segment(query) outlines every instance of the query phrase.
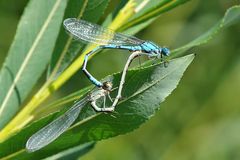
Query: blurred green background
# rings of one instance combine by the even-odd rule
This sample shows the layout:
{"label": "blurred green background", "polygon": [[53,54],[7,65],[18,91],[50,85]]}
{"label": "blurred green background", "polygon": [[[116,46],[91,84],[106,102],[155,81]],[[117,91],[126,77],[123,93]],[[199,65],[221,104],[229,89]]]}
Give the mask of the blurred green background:
{"label": "blurred green background", "polygon": [[[190,53],[196,53],[197,55],[193,63],[186,72],[178,87],[167,99],[161,106],[160,111],[146,123],[137,130],[128,134],[99,142],[93,150],[82,158],[84,160],[119,160],[126,159],[135,160],[182,159],[203,159],[216,160],[240,159],[240,62],[240,24],[231,26],[218,35],[206,45],[193,49]],[[176,48],[190,41],[203,33],[217,22],[223,15],[227,8],[240,2],[237,0],[193,0],[161,16],[152,24],[141,32],[137,34],[137,37],[151,40],[159,44],[168,46],[171,48]],[[14,36],[19,19],[28,0],[0,0],[0,65],[1,67]],[[116,72],[121,70],[129,54],[122,51],[108,51],[96,56],[89,62],[90,70],[96,77],[101,78],[111,73]],[[80,72],[74,76],[54,95],[54,99],[64,96],[85,86],[90,84],[88,80]],[[120,1],[112,0],[105,15],[113,10],[111,9]]]}

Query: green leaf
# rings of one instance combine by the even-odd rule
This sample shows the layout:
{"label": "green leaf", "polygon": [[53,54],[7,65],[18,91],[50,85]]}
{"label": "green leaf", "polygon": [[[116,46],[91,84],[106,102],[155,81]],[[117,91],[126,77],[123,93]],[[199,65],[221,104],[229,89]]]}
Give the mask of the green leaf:
{"label": "green leaf", "polygon": [[16,113],[20,108],[20,106],[29,94],[29,93],[45,69],[51,57],[52,52],[54,48],[55,42],[62,22],[63,14],[68,0],[40,0],[31,0],[26,8],[22,17],[19,23],[17,30],[16,35],[12,44],[5,62],[1,70],[0,75],[0,84],[1,88],[0,97],[0,128],[2,128]]}
{"label": "green leaf", "polygon": [[[137,6],[143,6],[141,7],[140,7],[138,12],[134,14],[134,15],[125,25],[118,29],[118,31],[120,31],[126,34],[133,35],[135,34],[149,25],[157,18],[162,14],[176,7],[189,1],[191,0],[160,0],[162,1],[156,0],[143,0],[145,1],[140,0],[136,0]],[[126,2],[127,1],[123,0],[116,9],[115,12],[110,14],[107,18],[104,23],[104,26],[107,26],[114,18],[119,10]]]}
{"label": "green leaf", "polygon": [[184,54],[182,53],[189,49],[196,46],[202,45],[206,43],[212,39],[215,35],[223,29],[230,26],[231,25],[238,23],[240,19],[240,6],[234,6],[230,8],[226,11],[226,12],[223,18],[216,24],[206,32],[200,36],[196,38],[196,39],[181,47],[172,51],[172,57],[174,57]]}
{"label": "green leaf", "polygon": [[[0,157],[4,158],[9,157],[18,157],[18,159],[30,159],[34,157],[44,158],[80,144],[88,142],[96,141],[127,133],[137,128],[151,117],[159,108],[159,104],[164,101],[167,96],[175,89],[188,65],[192,62],[194,55],[189,55],[184,57],[172,60],[171,60],[166,68],[161,64],[154,65],[140,69],[130,70],[127,75],[123,93],[124,100],[120,102],[116,109],[116,113],[107,114],[101,113],[96,114],[90,106],[83,108],[77,121],[72,127],[55,141],[41,150],[31,153],[27,153],[24,148],[27,140],[32,134],[56,118],[56,113],[47,116],[31,124],[12,137],[7,140],[0,145],[0,151],[1,149]],[[114,86],[118,86],[119,81],[121,77],[120,73],[112,75]],[[116,92],[112,93],[116,95]]]}
{"label": "green leaf", "polygon": [[[149,0],[146,4],[133,18],[129,20],[129,22],[125,24],[122,28],[120,28],[121,31],[130,29],[132,31],[133,29],[130,28],[134,28],[134,34],[135,33],[146,27],[148,25],[158,17],[162,14],[176,7],[189,1],[190,0],[160,0],[162,1],[156,0]],[[138,3],[140,4],[143,2],[141,1]],[[126,32],[129,33],[129,32],[130,31]]]}
{"label": "green leaf", "polygon": [[[61,24],[61,29],[57,40],[50,64],[48,72],[49,75],[53,70],[56,66],[57,74],[56,72],[54,76],[56,78],[72,61],[78,54],[78,53],[82,51],[84,45],[75,40],[75,41],[67,34],[63,26]],[[71,17],[76,17],[79,19],[83,19],[91,22],[95,22],[96,23],[102,15],[107,6],[109,2],[109,0],[103,0],[99,1],[99,0],[84,1],[74,0],[70,0],[66,8],[64,19]],[[57,67],[57,63],[59,63]]]}
{"label": "green leaf", "polygon": [[69,160],[77,159],[90,151],[94,147],[95,143],[85,143],[87,144],[80,145],[76,147],[69,149],[65,151],[64,151],[52,156],[45,159],[43,160],[62,160],[71,159]]}

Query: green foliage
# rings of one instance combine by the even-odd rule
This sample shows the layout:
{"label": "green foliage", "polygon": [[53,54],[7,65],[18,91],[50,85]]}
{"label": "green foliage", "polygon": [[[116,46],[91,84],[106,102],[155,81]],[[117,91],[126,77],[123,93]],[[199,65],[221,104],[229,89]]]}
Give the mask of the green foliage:
{"label": "green foliage", "polygon": [[[77,55],[79,52],[83,50],[83,45],[77,41],[73,41],[73,39],[67,34],[66,33],[64,27],[61,27],[55,47],[51,60],[49,67],[49,74],[52,74],[53,78],[56,78],[73,60]],[[79,18],[96,23],[104,11],[107,6],[109,0],[101,0],[103,1],[96,0],[88,1],[70,0],[64,14],[64,19],[71,17],[75,17]],[[55,69],[57,73],[53,73],[53,69]]]}
{"label": "green foliage", "polygon": [[[206,32],[198,37],[187,44],[173,51],[172,57],[173,56],[177,56],[183,54],[183,52],[193,47],[194,47],[205,44],[206,43],[214,37],[212,36],[214,36],[224,28],[239,22],[240,18],[240,8],[239,6],[235,6],[227,10],[227,11],[222,19],[216,24]],[[175,53],[176,52],[178,53]]]}
{"label": "green foliage", "polygon": [[13,42],[9,51],[8,56],[1,70],[0,74],[0,86],[2,86],[1,90],[0,101],[0,128],[3,128],[6,123],[14,116],[19,109],[20,106],[24,101],[37,81],[44,71],[51,57],[53,50],[58,34],[61,24],[65,7],[67,3],[67,0],[62,1],[58,0],[50,1],[46,0],[40,1],[32,0],[27,6],[19,24],[14,41]]}
{"label": "green foliage", "polygon": [[132,27],[138,30],[142,29],[148,25],[160,15],[176,7],[189,1],[191,0],[179,0],[175,1],[169,0],[161,0],[163,1],[156,0],[152,0],[151,2],[136,14],[121,28],[119,29],[123,31],[127,29],[131,29]]}
{"label": "green foliage", "polygon": [[[184,72],[193,59],[193,55],[188,56],[170,61],[168,67],[164,68],[163,64],[159,64],[144,68],[129,71],[126,82],[124,93],[124,100],[120,102],[116,109],[116,114],[95,113],[89,105],[81,112],[79,120],[66,132],[54,142],[42,150],[29,154],[24,149],[26,140],[35,132],[56,118],[56,114],[52,114],[30,125],[8,140],[3,143],[0,147],[0,150],[3,151],[0,157],[4,157],[4,154],[10,155],[8,154],[18,153],[13,155],[21,159],[31,159],[32,156],[37,155],[43,155],[39,158],[44,158],[49,155],[54,154],[60,151],[83,143],[95,141],[108,138],[122,134],[124,134],[134,130],[151,117],[159,107],[159,103],[163,102],[168,95],[175,89]],[[119,82],[121,74],[119,73],[114,75],[109,79],[113,79],[114,86],[117,86]],[[16,143],[22,145],[16,145],[11,150],[6,146],[11,146]]]}
{"label": "green foliage", "polygon": [[[185,71],[192,61],[194,57],[192,54],[175,59],[173,57],[184,55],[186,50],[206,43],[215,35],[223,29],[238,22],[240,18],[240,6],[235,6],[227,10],[223,18],[205,33],[183,46],[173,50],[167,68],[161,63],[152,65],[152,61],[146,62],[143,68],[137,68],[130,70],[127,74],[126,82],[123,93],[124,99],[120,101],[116,109],[116,113],[102,114],[104,113],[95,113],[89,104],[83,109],[77,121],[62,135],[55,141],[46,147],[37,152],[31,153],[26,152],[25,148],[25,144],[28,138],[34,133],[60,115],[71,106],[74,100],[84,97],[88,93],[91,86],[80,90],[72,94],[53,102],[41,110],[36,108],[43,102],[69,79],[81,66],[80,62],[81,58],[91,46],[85,46],[73,40],[70,36],[66,34],[62,26],[62,20],[69,17],[76,17],[97,23],[103,14],[110,0],[93,1],[65,0],[43,1],[31,0],[27,6],[21,19],[13,43],[0,73],[0,84],[2,87],[0,97],[0,128],[2,128],[0,135],[0,158],[7,159],[63,159],[79,157],[93,148],[94,143],[89,143],[128,133],[136,129],[154,115],[159,108],[159,104],[163,102],[168,95],[176,88]],[[141,7],[142,1],[136,0],[124,1],[116,7],[114,12],[110,13],[104,24],[109,26],[116,30],[131,34],[135,34],[150,24],[160,15],[188,1],[189,0],[165,0],[161,1],[155,0],[150,3],[146,3],[144,7]],[[47,64],[49,64],[47,71],[48,78],[36,94],[26,100],[37,81],[47,68]],[[118,87],[121,73],[116,73],[106,78],[113,80],[114,87]],[[10,123],[8,123],[17,112],[19,112]],[[116,89],[111,95],[116,95]],[[79,53],[83,53],[78,58]],[[25,109],[20,109],[21,105]]]}

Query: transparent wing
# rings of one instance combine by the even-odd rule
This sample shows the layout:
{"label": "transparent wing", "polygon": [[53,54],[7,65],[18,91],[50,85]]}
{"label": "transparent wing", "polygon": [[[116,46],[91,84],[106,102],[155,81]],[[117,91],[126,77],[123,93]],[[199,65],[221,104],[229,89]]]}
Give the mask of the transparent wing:
{"label": "transparent wing", "polygon": [[28,140],[26,144],[26,149],[31,152],[33,152],[40,149],[44,147],[53,141],[57,138],[70,127],[77,118],[82,108],[88,101],[86,98],[83,99],[75,103],[68,111],[40,130],[31,136]]}
{"label": "transparent wing", "polygon": [[138,45],[144,42],[144,41],[132,36],[128,36],[120,33],[116,33],[113,31],[109,29],[104,28],[96,24],[91,23],[83,20],[78,20],[75,18],[67,18],[69,19],[65,19],[63,23],[65,28],[70,34],[74,36],[74,38],[82,41],[89,42],[101,45],[111,44],[118,45]]}

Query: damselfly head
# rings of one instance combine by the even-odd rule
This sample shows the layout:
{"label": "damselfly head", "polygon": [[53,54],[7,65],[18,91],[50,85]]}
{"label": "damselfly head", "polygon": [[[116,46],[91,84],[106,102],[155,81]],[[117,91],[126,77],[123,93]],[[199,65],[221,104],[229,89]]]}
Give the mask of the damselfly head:
{"label": "damselfly head", "polygon": [[111,91],[113,86],[112,83],[113,82],[107,81],[105,82],[104,82],[102,87],[104,90]]}
{"label": "damselfly head", "polygon": [[164,47],[163,46],[161,53],[165,56],[169,56],[170,54],[170,50],[168,48]]}

